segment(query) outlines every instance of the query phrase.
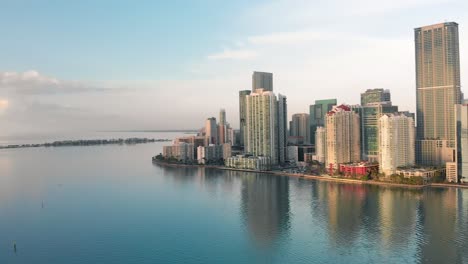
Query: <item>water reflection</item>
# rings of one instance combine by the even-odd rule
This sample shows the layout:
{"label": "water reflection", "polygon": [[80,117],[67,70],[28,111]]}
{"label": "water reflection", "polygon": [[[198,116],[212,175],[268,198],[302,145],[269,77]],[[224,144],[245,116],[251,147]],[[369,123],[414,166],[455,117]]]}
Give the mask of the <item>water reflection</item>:
{"label": "water reflection", "polygon": [[244,217],[245,223],[256,246],[263,248],[269,247],[282,238],[286,237],[289,229],[290,221],[289,188],[289,179],[285,177],[277,177],[261,174],[249,173],[242,176],[241,203],[241,211]]}
{"label": "water reflection", "polygon": [[[293,179],[262,174],[197,168],[164,168],[164,174],[171,176],[178,181],[195,181],[201,183],[205,191],[227,195],[233,195],[237,197],[243,223],[251,241],[257,249],[265,249],[284,250],[297,236],[292,230],[313,234],[317,237],[308,237],[304,244],[321,239],[326,243],[315,247],[329,254],[339,262],[354,259],[351,263],[362,261],[367,262],[399,263],[403,262],[414,263],[468,263],[468,190],[449,188],[406,189],[389,187],[345,184],[327,182]],[[303,208],[310,208],[310,223],[304,222]],[[319,252],[309,252],[303,254],[324,254]],[[294,220],[294,215],[303,218]]]}

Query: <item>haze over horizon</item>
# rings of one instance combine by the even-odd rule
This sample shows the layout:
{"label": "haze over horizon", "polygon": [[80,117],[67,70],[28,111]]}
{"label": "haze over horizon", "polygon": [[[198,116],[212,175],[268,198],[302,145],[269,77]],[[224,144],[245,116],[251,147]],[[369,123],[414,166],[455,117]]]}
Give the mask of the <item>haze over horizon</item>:
{"label": "haze over horizon", "polygon": [[87,1],[47,3],[31,2],[7,2],[2,5],[0,26],[5,36],[0,45],[0,117],[2,130],[0,136],[29,133],[44,133],[62,131],[198,129],[207,117],[217,116],[220,108],[226,109],[228,122],[238,129],[238,90],[251,89],[251,75],[253,71],[273,72],[274,92],[286,95],[288,100],[288,115],[309,111],[308,106],[318,99],[337,98],[339,103],[358,104],[360,93],[371,88],[382,88],[391,90],[393,103],[403,110],[415,111],[414,28],[449,21],[459,22],[462,91],[468,94],[463,85],[468,76],[465,66],[468,62],[468,1],[428,0],[374,2],[363,0],[351,3],[337,0],[320,3],[302,0],[220,2],[204,0],[191,3],[176,1],[161,3],[146,1],[137,4],[111,1]]}

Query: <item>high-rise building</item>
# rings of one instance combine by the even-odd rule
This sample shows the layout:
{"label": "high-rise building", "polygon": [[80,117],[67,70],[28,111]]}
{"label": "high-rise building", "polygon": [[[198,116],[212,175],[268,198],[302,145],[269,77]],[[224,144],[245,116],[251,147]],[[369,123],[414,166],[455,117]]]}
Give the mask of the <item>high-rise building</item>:
{"label": "high-rise building", "polygon": [[254,71],[252,77],[252,92],[256,92],[254,91],[258,89],[262,89],[265,91],[273,91],[273,75],[272,73],[264,72],[260,72]]}
{"label": "high-rise building", "polygon": [[455,150],[456,133],[455,128],[454,106],[461,102],[459,47],[458,24],[453,22],[447,22],[414,29],[415,45],[417,108],[417,125],[416,160],[419,165],[442,166],[447,162],[453,162]]}
{"label": "high-rise building", "polygon": [[287,111],[286,96],[278,95],[278,100],[273,92],[258,89],[246,97],[247,128],[246,131],[247,135],[246,152],[255,156],[267,156],[271,158],[271,164],[283,163],[287,157],[286,139],[287,134],[286,125]]}
{"label": "high-rise building", "polygon": [[386,114],[378,119],[379,131],[379,150],[380,172],[384,173],[388,176],[395,173],[398,167],[409,166],[413,166],[415,163],[415,130],[414,121],[412,117],[405,116],[404,114]]}
{"label": "high-rise building", "polygon": [[326,153],[326,166],[331,174],[337,169],[339,168],[339,164],[345,163],[356,162],[360,161],[360,128],[359,115],[352,110],[349,106],[346,105],[334,106],[333,109],[327,113],[325,126],[326,132],[326,144],[327,148]]}
{"label": "high-rise building", "polygon": [[317,127],[315,135],[316,136],[315,143],[316,154],[315,155],[316,160],[322,163],[326,162],[325,161],[326,153],[326,130],[324,127],[320,126],[318,127]]}
{"label": "high-rise building", "polygon": [[311,132],[310,138],[311,144],[315,144],[315,138],[316,128],[319,126],[325,126],[325,117],[326,113],[330,111],[333,107],[337,105],[337,100],[335,99],[327,99],[323,100],[316,100],[314,105],[310,105],[310,134]]}
{"label": "high-rise building", "polygon": [[277,110],[277,102],[276,97],[272,91],[265,91],[262,89],[258,89],[246,97],[247,127],[247,133],[246,152],[255,156],[269,156],[273,165],[278,163],[278,151]]}
{"label": "high-rise building", "polygon": [[212,117],[206,120],[205,127],[205,136],[207,137],[208,143],[209,144],[218,144],[218,134],[217,127],[216,118]]}
{"label": "high-rise building", "polygon": [[378,122],[379,118],[388,113],[394,113],[398,112],[398,106],[393,106],[389,100],[385,102],[369,103],[364,106],[351,106],[352,109],[359,114],[360,118],[361,158],[362,160],[366,160],[370,162],[378,162],[379,149],[378,138],[378,128],[379,130]]}
{"label": "high-rise building", "polygon": [[287,97],[280,94],[278,95],[277,108],[278,131],[278,145],[279,163],[282,164],[288,159],[287,154],[287,141],[288,135],[287,137],[288,132],[287,127]]}
{"label": "high-rise building", "polygon": [[457,153],[456,151],[457,156],[456,160],[457,162],[458,178],[460,178],[460,181],[464,183],[468,183],[468,107],[467,103],[462,105],[456,105],[456,114],[455,112],[456,120],[456,145]]}
{"label": "high-rise building", "polygon": [[361,93],[361,105],[364,106],[369,105],[367,104],[386,102],[391,102],[391,97],[390,92],[389,90],[385,90],[381,88],[376,88],[374,89],[368,89],[363,93]]}
{"label": "high-rise building", "polygon": [[226,114],[225,109],[221,109],[219,115],[218,134],[218,144],[223,144],[227,142],[226,138],[227,136],[227,131]]}
{"label": "high-rise building", "polygon": [[246,125],[247,127],[246,119],[247,121],[246,112],[246,95],[250,95],[251,91],[249,90],[242,90],[244,91],[239,91],[239,107],[240,127],[239,131],[240,135],[240,140],[239,142],[240,146],[244,147],[247,140]]}
{"label": "high-rise building", "polygon": [[309,114],[303,113],[300,113],[292,115],[292,119],[290,123],[290,136],[295,137],[303,137],[304,143],[306,144],[310,144],[310,121]]}

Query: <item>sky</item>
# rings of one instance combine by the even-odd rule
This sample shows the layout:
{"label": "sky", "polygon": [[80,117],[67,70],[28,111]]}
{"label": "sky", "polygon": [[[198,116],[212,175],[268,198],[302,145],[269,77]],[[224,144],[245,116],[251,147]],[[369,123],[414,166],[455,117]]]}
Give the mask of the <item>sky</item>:
{"label": "sky", "polygon": [[0,45],[0,137],[22,134],[76,131],[184,129],[199,129],[207,117],[217,116],[220,108],[226,108],[227,120],[233,127],[238,128],[238,91],[251,89],[251,76],[253,71],[265,71],[274,73],[274,92],[287,96],[289,117],[295,113],[308,112],[309,105],[320,99],[337,98],[339,103],[358,104],[363,91],[373,88],[385,88],[391,90],[393,103],[403,110],[415,111],[415,81],[413,28],[452,20],[459,23],[462,91],[468,94],[463,85],[468,78],[468,29],[468,0],[396,0],[390,1],[346,0],[314,1],[310,0],[234,1],[195,0],[191,1],[113,1],[109,0],[55,1],[0,0],[0,31],[2,35]]}

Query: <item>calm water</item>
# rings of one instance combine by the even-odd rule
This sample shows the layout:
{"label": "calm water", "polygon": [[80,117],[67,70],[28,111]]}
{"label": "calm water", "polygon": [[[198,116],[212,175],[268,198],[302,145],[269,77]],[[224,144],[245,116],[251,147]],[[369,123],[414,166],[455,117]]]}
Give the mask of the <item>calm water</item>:
{"label": "calm water", "polygon": [[[468,190],[450,189],[432,189],[419,191],[373,186],[347,185],[264,175],[197,168],[180,168],[160,167],[151,163],[151,156],[161,151],[162,143],[131,146],[110,146],[15,149],[0,151],[0,263],[468,263]],[[13,241],[17,243],[17,253],[13,251]],[[145,135],[143,137],[169,137],[163,136]]]}

